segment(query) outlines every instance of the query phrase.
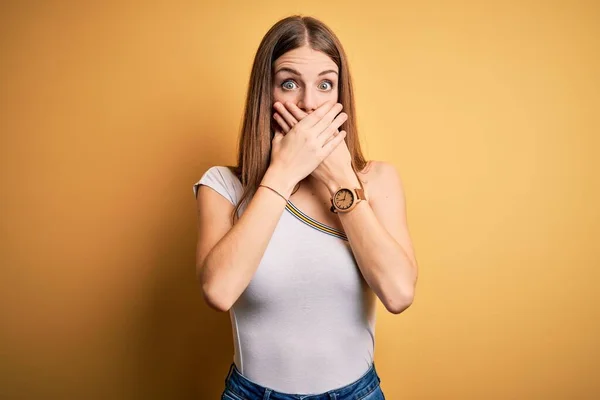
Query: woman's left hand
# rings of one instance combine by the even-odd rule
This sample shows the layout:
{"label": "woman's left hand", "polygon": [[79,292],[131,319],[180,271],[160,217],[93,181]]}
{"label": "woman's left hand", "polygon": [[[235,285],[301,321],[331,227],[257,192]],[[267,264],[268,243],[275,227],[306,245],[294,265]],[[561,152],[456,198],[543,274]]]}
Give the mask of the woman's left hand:
{"label": "woman's left hand", "polygon": [[[311,175],[329,187],[330,182],[337,182],[348,176],[354,176],[351,164],[351,156],[345,141],[342,141],[333,151],[329,156],[322,161],[319,165],[311,174]],[[274,105],[276,112],[273,117],[286,135],[296,123],[308,115],[308,114],[289,101],[285,105],[277,101]],[[334,133],[334,136],[339,133]]]}

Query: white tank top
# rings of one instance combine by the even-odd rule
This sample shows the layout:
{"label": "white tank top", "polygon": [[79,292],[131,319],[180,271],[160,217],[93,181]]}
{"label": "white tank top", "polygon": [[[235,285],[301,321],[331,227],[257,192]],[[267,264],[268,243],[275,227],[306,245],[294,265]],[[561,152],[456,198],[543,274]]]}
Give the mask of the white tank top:
{"label": "white tank top", "polygon": [[[271,238],[257,270],[248,286],[229,311],[234,341],[234,362],[241,373],[251,381],[279,392],[299,394],[317,394],[347,385],[361,377],[373,363],[376,308],[376,296],[363,278],[344,233],[314,220],[288,202]],[[196,196],[199,184],[208,185],[236,206],[242,194],[241,182],[230,169],[224,166],[212,166],[192,188]],[[242,205],[239,216],[245,210]]]}

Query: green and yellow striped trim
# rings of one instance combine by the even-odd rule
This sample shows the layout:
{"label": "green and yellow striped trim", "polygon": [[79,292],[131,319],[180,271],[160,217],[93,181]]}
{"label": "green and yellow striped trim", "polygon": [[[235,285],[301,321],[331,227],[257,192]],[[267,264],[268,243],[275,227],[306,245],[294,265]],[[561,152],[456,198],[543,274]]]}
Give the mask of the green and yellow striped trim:
{"label": "green and yellow striped trim", "polygon": [[343,231],[338,230],[334,228],[321,223],[312,218],[304,213],[295,206],[292,202],[288,200],[288,204],[286,205],[286,209],[294,216],[304,223],[315,229],[332,236],[348,241],[347,237]]}

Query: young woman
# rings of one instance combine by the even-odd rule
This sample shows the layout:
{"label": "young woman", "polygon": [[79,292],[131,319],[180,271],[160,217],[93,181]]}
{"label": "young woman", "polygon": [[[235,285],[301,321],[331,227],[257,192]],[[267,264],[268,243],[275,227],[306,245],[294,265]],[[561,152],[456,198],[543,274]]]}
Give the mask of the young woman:
{"label": "young woman", "polygon": [[384,399],[373,360],[376,298],[392,313],[399,314],[412,303],[417,279],[417,264],[406,222],[405,199],[399,175],[390,163],[365,160],[360,148],[354,110],[354,98],[347,59],[339,40],[325,24],[311,17],[292,16],[277,22],[265,35],[255,56],[247,96],[236,167],[212,166],[192,188],[197,197],[198,217],[197,271],[204,298],[212,308],[230,313],[235,351],[221,398],[238,400],[271,399],[275,400]]}

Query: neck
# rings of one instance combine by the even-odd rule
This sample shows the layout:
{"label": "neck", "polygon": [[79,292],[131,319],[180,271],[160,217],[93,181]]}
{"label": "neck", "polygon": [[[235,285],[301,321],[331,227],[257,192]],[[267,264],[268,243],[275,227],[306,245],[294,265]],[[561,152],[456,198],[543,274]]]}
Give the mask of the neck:
{"label": "neck", "polygon": [[309,175],[301,181],[300,185],[305,191],[313,193],[313,194],[324,193],[328,191],[327,187],[320,181],[316,178],[311,175]]}

